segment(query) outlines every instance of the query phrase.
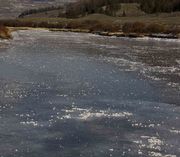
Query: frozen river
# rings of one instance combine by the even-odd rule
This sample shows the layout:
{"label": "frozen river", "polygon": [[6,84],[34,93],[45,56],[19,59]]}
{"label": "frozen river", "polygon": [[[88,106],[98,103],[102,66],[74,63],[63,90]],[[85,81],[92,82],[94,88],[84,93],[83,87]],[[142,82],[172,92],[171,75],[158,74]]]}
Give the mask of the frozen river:
{"label": "frozen river", "polygon": [[0,41],[0,157],[122,157],[180,157],[180,40],[150,39],[151,38],[136,39],[105,37],[89,34],[68,33],[60,32],[51,32],[44,30],[28,30],[15,32],[13,41]]}

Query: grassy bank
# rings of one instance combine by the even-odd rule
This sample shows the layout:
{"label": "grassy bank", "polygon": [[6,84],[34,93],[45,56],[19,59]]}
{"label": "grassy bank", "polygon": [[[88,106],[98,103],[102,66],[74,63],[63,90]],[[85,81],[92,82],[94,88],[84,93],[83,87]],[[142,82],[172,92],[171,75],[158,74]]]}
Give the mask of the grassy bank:
{"label": "grassy bank", "polygon": [[12,38],[11,33],[9,29],[7,27],[3,26],[0,25],[0,38],[3,39],[8,39]]}
{"label": "grassy bank", "polygon": [[113,17],[100,14],[94,14],[87,16],[79,18],[74,19],[58,18],[26,18],[11,20],[1,20],[0,23],[6,26],[13,27],[22,27],[45,28],[49,28],[50,30],[57,31],[64,31],[81,32],[85,32],[96,33],[101,35],[105,35],[128,36],[132,37],[141,36],[151,36],[156,33],[157,34],[170,34],[172,35],[168,37],[178,37],[180,33],[180,13],[172,13],[174,14],[169,14],[149,15],[134,17]]}

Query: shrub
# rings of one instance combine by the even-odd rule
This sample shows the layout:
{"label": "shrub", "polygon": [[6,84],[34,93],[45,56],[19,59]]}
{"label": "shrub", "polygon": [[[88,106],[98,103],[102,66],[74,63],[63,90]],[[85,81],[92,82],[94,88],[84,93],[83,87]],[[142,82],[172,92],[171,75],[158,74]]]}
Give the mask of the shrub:
{"label": "shrub", "polygon": [[152,23],[154,24],[151,24],[147,25],[145,29],[147,33],[164,33],[166,30],[165,26],[160,24]]}
{"label": "shrub", "polygon": [[70,29],[74,29],[81,28],[83,27],[83,23],[80,21],[71,21],[67,23],[66,28]]}
{"label": "shrub", "polygon": [[66,27],[66,28],[73,29],[87,29],[91,31],[99,31],[114,32],[119,30],[119,27],[111,23],[103,22],[96,20],[77,20],[73,21],[68,22],[67,26]]}
{"label": "shrub", "polygon": [[165,26],[160,24],[153,23],[149,24],[145,24],[141,22],[135,22],[133,23],[125,23],[122,28],[123,32],[128,33],[165,33],[167,30]]}
{"label": "shrub", "polygon": [[97,22],[92,25],[91,24],[90,31],[99,31],[110,32],[114,32],[119,31],[120,28],[116,25],[112,23],[105,22],[101,22],[99,21]]}
{"label": "shrub", "polygon": [[135,22],[133,23],[125,23],[122,28],[123,32],[128,33],[143,33],[146,25],[144,23],[140,22]]}
{"label": "shrub", "polygon": [[166,31],[166,33],[176,34],[174,35],[179,34],[180,34],[180,27],[176,26],[172,26],[174,27],[168,27]]}

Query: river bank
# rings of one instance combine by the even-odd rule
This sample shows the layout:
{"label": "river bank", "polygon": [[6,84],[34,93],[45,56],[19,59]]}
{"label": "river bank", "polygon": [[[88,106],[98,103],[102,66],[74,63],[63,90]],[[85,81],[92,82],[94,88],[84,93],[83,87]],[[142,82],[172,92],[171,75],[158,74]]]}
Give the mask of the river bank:
{"label": "river bank", "polygon": [[173,34],[169,33],[171,34],[155,33],[124,33],[123,31],[115,32],[99,31],[93,31],[86,29],[71,29],[59,28],[61,29],[57,28],[49,28],[41,27],[37,28],[31,27],[8,27],[11,32],[12,32],[20,30],[48,30],[54,32],[69,32],[84,33],[88,33],[95,34],[103,36],[107,36],[112,37],[112,36],[119,37],[123,37],[136,38],[140,38],[147,37],[154,38],[171,39],[178,39],[180,38],[180,34]]}
{"label": "river bank", "polygon": [[139,37],[167,38],[174,39],[180,38],[180,27],[179,14],[175,15],[174,14],[162,15],[164,14],[156,15],[147,15],[135,17],[113,17],[101,14],[92,14],[87,16],[73,19],[63,18],[39,18],[41,17],[26,18],[8,19],[0,20],[0,24],[9,27],[13,27],[13,30],[17,29],[35,29],[33,28],[41,29],[41,28],[50,30],[50,31],[73,32],[90,33],[97,34],[105,36],[130,37],[132,38]]}
{"label": "river bank", "polygon": [[112,37],[110,36],[123,37],[136,38],[145,37],[158,38],[173,39],[178,39],[180,38],[180,34],[173,34],[169,33],[171,34],[157,33],[126,33],[122,31],[117,32],[95,31],[91,31],[87,29],[56,29],[52,28],[48,30],[53,31],[69,32],[87,33],[97,34],[98,35],[104,36],[108,36]]}

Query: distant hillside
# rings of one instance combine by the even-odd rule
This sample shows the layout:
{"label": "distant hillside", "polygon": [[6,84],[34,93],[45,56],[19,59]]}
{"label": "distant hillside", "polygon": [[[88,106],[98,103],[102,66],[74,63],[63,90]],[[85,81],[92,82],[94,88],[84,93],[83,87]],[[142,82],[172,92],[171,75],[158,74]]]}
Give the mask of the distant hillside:
{"label": "distant hillside", "polygon": [[41,8],[44,7],[55,6],[70,2],[75,2],[75,0],[0,0],[0,19],[9,18],[15,18],[21,13],[26,10],[33,9],[41,7]]}
{"label": "distant hillside", "polygon": [[[108,15],[115,16],[123,14],[125,16],[126,16],[126,12],[132,12],[128,10],[134,10],[134,15],[143,13],[141,11],[148,13],[168,12],[180,11],[180,0],[80,0],[75,3],[67,5],[67,17],[77,17],[89,14],[96,13],[102,13]],[[129,3],[135,3],[139,5],[123,5],[121,4],[131,4]],[[116,13],[120,10],[119,14]]]}
{"label": "distant hillside", "polygon": [[[138,16],[146,14],[140,9],[140,4],[136,3],[120,3],[115,7],[118,7],[114,10],[108,9],[108,11],[106,11],[106,10],[108,6],[102,6],[97,13],[100,13],[112,16],[120,17],[125,16]],[[66,12],[65,7],[61,6],[55,7],[51,6],[53,7],[42,8],[34,9],[27,10],[23,12],[19,15],[20,18],[25,17],[41,17],[39,18],[45,17],[49,18],[62,17],[69,17],[68,13]],[[82,16],[85,14],[81,14],[78,16]]]}
{"label": "distant hillside", "polygon": [[34,16],[39,17],[58,17],[60,13],[61,11],[61,13],[65,13],[65,7],[62,5],[58,5],[60,6],[52,6],[40,8],[26,10],[21,13],[18,17],[21,18],[25,17],[29,17],[33,16],[34,18]]}
{"label": "distant hillside", "polygon": [[51,7],[46,7],[34,9],[30,9],[25,11],[20,14],[20,17],[61,17],[72,18],[76,18],[88,15],[89,14],[99,13],[111,16],[119,17],[126,16],[140,16],[145,14],[149,14],[161,12],[169,12],[180,11],[180,0],[128,0],[78,0],[74,2],[68,3],[63,7],[65,8]]}

